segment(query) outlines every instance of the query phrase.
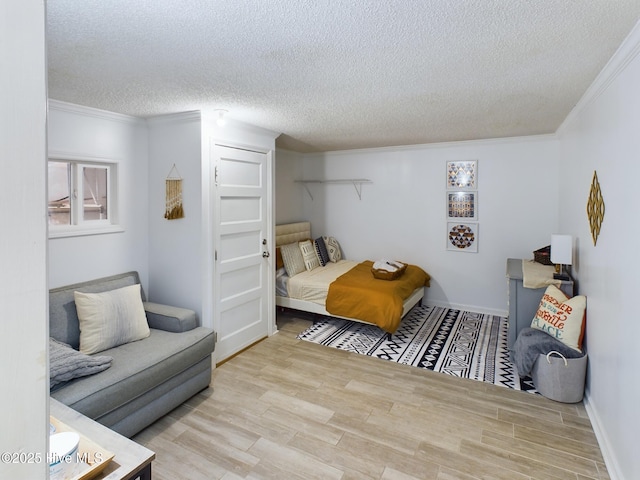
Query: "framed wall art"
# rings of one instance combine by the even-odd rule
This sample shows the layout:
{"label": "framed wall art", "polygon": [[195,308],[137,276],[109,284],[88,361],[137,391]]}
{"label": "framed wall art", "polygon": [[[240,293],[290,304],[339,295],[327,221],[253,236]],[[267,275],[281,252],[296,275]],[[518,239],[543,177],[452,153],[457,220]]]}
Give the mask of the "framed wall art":
{"label": "framed wall art", "polygon": [[446,199],[447,221],[446,226],[447,250],[452,251],[477,253],[478,247],[478,160],[463,160],[459,161],[446,161]]}
{"label": "framed wall art", "polygon": [[477,220],[478,216],[478,207],[477,202],[478,196],[477,191],[446,191],[447,219]]}
{"label": "framed wall art", "polygon": [[477,160],[467,160],[465,161],[447,161],[447,189],[452,190],[450,189],[458,190],[462,189],[467,190],[477,190]]}
{"label": "framed wall art", "polygon": [[478,222],[447,222],[447,250],[454,251],[474,253],[478,252]]}

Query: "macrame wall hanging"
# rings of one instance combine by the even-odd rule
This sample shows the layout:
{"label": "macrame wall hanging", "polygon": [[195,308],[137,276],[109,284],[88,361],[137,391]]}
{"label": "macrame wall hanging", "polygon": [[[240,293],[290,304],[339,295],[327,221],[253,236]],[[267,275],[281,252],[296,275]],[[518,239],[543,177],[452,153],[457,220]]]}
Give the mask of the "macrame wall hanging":
{"label": "macrame wall hanging", "polygon": [[182,179],[175,164],[174,164],[169,173],[166,179],[166,208],[164,217],[169,220],[183,218],[184,214],[182,202]]}

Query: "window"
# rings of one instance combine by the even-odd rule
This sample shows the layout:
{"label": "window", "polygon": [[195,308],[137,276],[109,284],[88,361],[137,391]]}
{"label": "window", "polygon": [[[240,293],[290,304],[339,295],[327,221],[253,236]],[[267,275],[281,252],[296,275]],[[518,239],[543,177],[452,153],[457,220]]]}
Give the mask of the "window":
{"label": "window", "polygon": [[49,237],[81,235],[113,232],[123,230],[117,225],[116,216],[116,176],[117,164],[113,163],[83,161],[78,160],[50,159],[48,163],[48,213]]}

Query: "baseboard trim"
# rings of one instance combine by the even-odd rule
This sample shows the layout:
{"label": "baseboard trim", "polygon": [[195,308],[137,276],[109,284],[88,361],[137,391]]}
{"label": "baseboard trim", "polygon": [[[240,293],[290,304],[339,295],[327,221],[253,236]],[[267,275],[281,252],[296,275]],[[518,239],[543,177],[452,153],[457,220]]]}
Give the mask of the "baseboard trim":
{"label": "baseboard trim", "polygon": [[451,308],[466,311],[498,316],[503,317],[508,317],[508,310],[494,309],[483,307],[471,305],[451,303],[442,301],[434,300],[427,298],[423,298],[422,303],[424,305],[432,305],[445,308]]}
{"label": "baseboard trim", "polygon": [[583,402],[601,451],[607,470],[610,480],[624,480],[624,476],[620,473],[620,469],[615,455],[614,450],[611,446],[605,431],[602,427],[602,423],[593,402],[592,402],[589,389],[587,388],[584,395]]}

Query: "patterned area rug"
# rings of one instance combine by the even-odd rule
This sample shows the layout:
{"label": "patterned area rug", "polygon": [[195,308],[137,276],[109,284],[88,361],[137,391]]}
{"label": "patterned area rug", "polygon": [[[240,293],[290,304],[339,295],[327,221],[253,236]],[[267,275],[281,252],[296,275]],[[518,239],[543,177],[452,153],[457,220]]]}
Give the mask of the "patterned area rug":
{"label": "patterned area rug", "polygon": [[300,334],[297,338],[319,344],[417,367],[459,377],[472,379],[510,388],[535,393],[535,388],[529,378],[521,380],[514,365],[510,362],[507,344],[507,319],[502,317],[434,306],[415,306],[403,319],[397,332],[389,339],[387,334],[376,326],[329,317],[324,317]]}

